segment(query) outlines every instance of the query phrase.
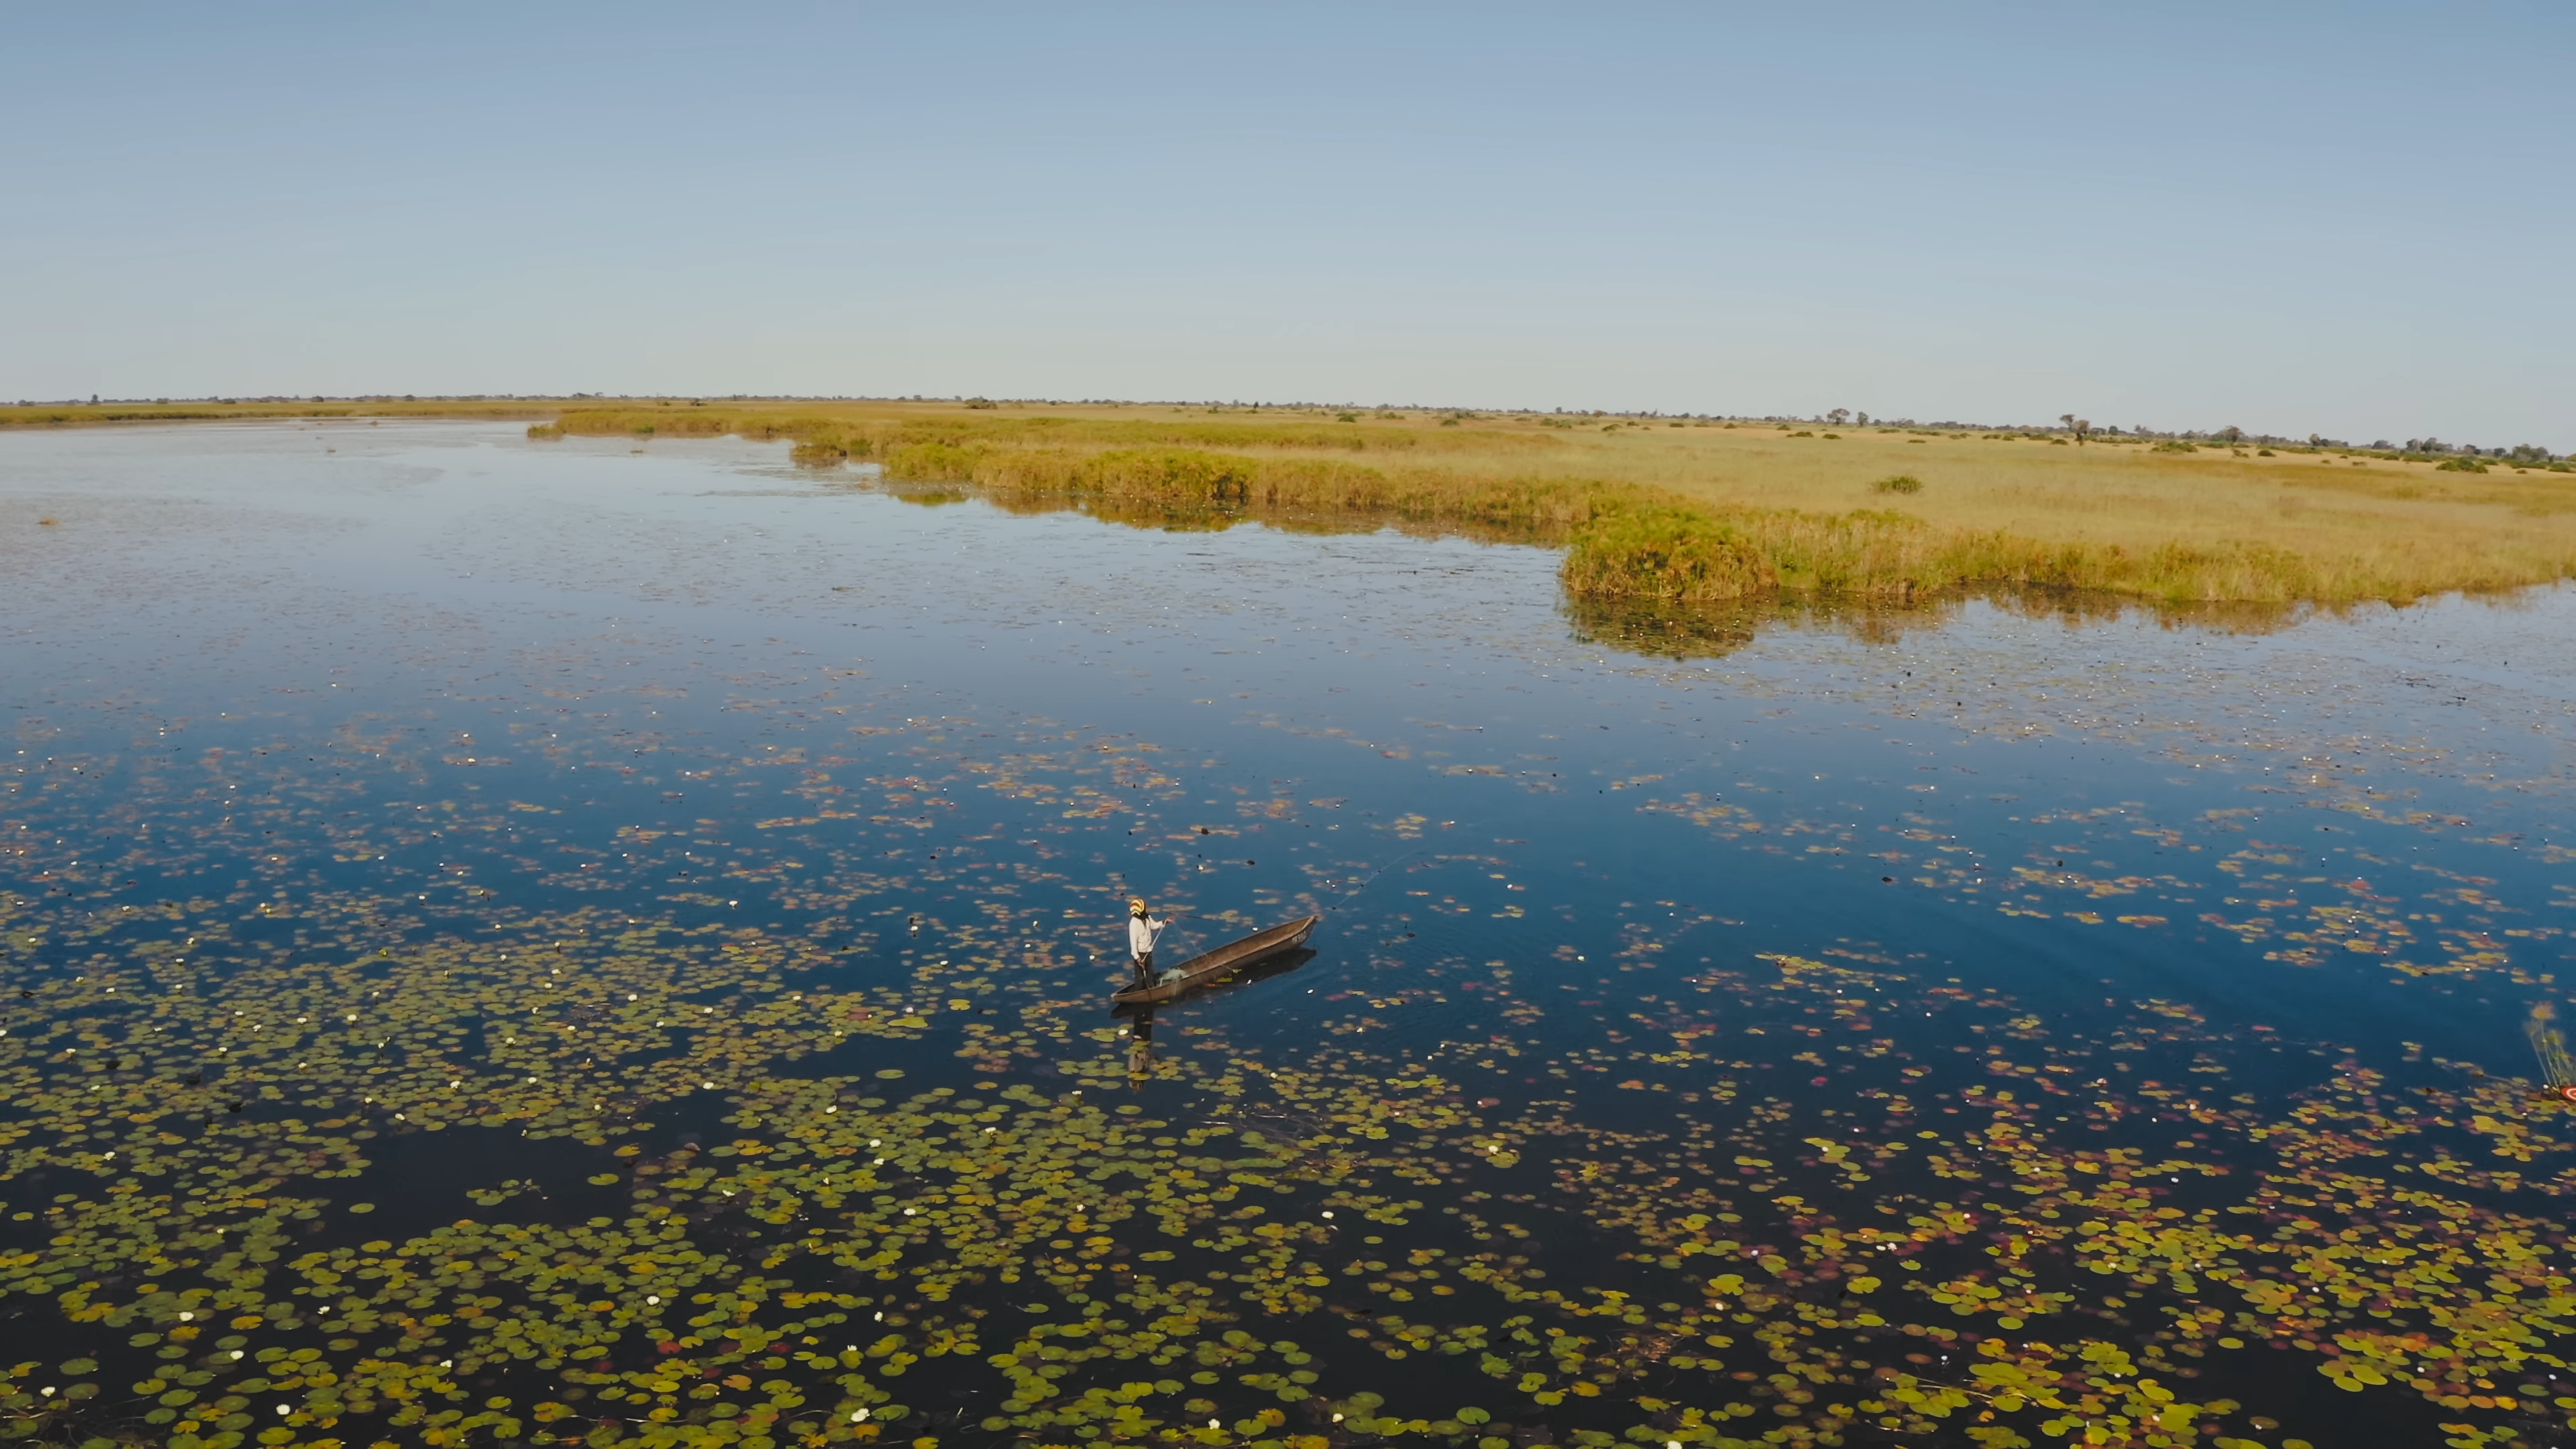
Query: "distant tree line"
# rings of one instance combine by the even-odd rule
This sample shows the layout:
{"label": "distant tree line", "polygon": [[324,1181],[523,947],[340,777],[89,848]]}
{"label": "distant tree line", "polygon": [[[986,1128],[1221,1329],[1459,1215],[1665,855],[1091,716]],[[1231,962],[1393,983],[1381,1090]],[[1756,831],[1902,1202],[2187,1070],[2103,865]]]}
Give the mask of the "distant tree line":
{"label": "distant tree line", "polygon": [[[1753,423],[1872,427],[1883,430],[1980,434],[1987,437],[2070,438],[2079,445],[2093,438],[2195,446],[2208,445],[2339,452],[2421,460],[2491,460],[2512,467],[2576,471],[2576,460],[2538,445],[2486,446],[2450,443],[2431,436],[2357,444],[2312,433],[2303,439],[2249,432],[2235,424],[2207,430],[2162,430],[2146,425],[2098,425],[2069,411],[2047,424],[1999,424],[1956,419],[1875,418],[1865,410],[1837,407],[1812,416],[1661,412],[1657,410],[1538,409],[1473,410],[1420,403],[1338,403],[1082,399],[1075,405],[1327,412],[1353,422],[1362,411],[1397,420],[1409,415],[1438,416],[1450,424],[1496,416],[1645,420],[1704,425]],[[733,394],[723,401],[862,401],[944,402],[972,409],[1066,405],[1062,400],[913,395],[905,398]],[[309,403],[490,402],[549,396],[541,394],[394,395],[382,393],[335,398],[312,394]],[[305,404],[303,395],[240,396],[195,398],[109,399],[107,406],[184,403]],[[16,402],[19,408],[100,406],[99,396],[52,403]],[[681,398],[618,395],[628,401],[675,405]],[[612,394],[576,392],[563,396],[579,400],[607,399]],[[689,398],[689,405],[703,406],[706,398]]]}

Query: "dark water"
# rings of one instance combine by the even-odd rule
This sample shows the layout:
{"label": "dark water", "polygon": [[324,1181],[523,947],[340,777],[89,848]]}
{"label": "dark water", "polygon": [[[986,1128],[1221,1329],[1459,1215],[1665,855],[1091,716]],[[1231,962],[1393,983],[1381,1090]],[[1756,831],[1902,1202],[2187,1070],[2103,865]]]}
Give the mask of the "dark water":
{"label": "dark water", "polygon": [[[749,444],[535,444],[485,425],[329,425],[49,433],[0,438],[0,702],[16,735],[1,783],[1,1349],[7,1434],[47,1443],[922,1442],[2022,1444],[2558,1443],[2568,1437],[2567,1133],[2528,1031],[2568,952],[2574,594],[2354,613],[2256,634],[1970,604],[1938,618],[1785,621],[1716,660],[1627,653],[1563,618],[1546,551],[1375,534],[1140,528],[896,499]],[[1128,894],[1177,914],[1164,959],[1320,910],[1312,957],[1133,1022],[1110,1014]]]}

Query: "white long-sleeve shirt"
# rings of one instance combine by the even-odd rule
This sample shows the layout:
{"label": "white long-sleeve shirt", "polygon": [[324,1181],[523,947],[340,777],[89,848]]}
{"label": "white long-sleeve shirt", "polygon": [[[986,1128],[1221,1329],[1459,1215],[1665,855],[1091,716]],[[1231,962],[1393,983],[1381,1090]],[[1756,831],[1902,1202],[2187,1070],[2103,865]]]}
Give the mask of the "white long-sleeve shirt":
{"label": "white long-sleeve shirt", "polygon": [[1142,956],[1153,951],[1159,936],[1165,928],[1167,922],[1149,917],[1130,916],[1129,925],[1131,955]]}

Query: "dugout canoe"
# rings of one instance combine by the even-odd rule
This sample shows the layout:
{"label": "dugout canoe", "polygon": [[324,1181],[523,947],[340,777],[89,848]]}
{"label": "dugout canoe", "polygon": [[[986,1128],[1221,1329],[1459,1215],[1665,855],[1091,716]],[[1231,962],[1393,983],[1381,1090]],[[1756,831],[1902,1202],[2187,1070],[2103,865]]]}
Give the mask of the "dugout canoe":
{"label": "dugout canoe", "polygon": [[1151,983],[1114,992],[1112,999],[1117,1005],[1145,1005],[1171,1001],[1189,991],[1211,983],[1235,971],[1301,947],[1321,920],[1319,914],[1275,926],[1216,948],[1159,973]]}

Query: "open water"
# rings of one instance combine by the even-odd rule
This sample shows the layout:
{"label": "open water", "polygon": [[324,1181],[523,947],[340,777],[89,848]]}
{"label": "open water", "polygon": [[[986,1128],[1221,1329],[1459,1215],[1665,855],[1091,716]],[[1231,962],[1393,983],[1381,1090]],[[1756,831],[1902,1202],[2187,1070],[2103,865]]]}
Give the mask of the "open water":
{"label": "open water", "polygon": [[[1568,621],[1545,549],[1364,532],[1130,525],[883,492],[861,471],[800,472],[766,444],[524,440],[515,426],[351,423],[57,431],[0,437],[0,1431],[36,1443],[1376,1444],[2555,1444],[2570,1438],[2569,1108],[2541,1092],[2572,922],[2576,591],[2230,628],[1978,602],[1923,616],[1779,619],[1717,658]],[[1311,956],[1135,1021],[1111,1013],[1129,894],[1174,915],[1164,960],[1318,911]]]}

